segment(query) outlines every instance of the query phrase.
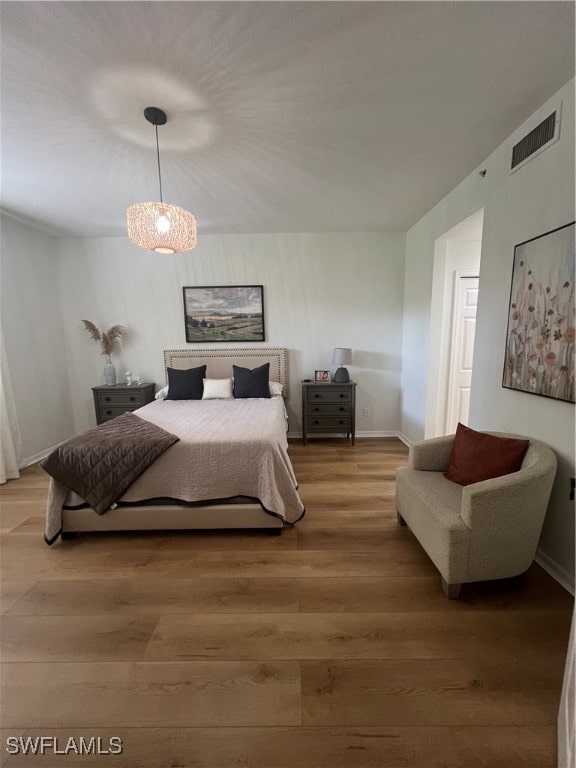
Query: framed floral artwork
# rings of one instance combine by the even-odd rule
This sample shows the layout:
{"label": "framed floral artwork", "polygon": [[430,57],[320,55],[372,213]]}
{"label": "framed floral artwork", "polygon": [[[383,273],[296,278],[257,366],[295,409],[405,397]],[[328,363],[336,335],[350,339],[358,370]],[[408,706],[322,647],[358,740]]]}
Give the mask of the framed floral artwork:
{"label": "framed floral artwork", "polygon": [[575,223],[573,222],[515,246],[507,330],[502,387],[573,403],[575,399],[575,241]]}

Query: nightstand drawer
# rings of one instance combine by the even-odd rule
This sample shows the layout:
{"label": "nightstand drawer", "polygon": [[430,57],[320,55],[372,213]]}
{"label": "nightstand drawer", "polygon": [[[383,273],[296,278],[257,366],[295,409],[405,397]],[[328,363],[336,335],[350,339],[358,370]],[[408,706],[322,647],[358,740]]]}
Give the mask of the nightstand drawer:
{"label": "nightstand drawer", "polygon": [[98,412],[98,418],[100,423],[104,422],[123,414],[124,413],[133,411],[134,409],[132,406],[128,404],[124,406],[101,406]]}
{"label": "nightstand drawer", "polygon": [[309,416],[307,422],[306,427],[309,432],[316,430],[329,430],[348,431],[351,426],[351,420],[349,416],[335,417],[337,416]]}
{"label": "nightstand drawer", "polygon": [[308,417],[315,416],[335,416],[350,415],[351,405],[349,402],[335,403],[320,403],[314,402],[309,404],[307,409]]}
{"label": "nightstand drawer", "polygon": [[147,401],[146,394],[143,390],[130,392],[126,391],[107,392],[99,391],[95,393],[98,404],[102,407],[111,405],[116,406],[125,405],[133,408],[139,405],[144,405]]}
{"label": "nightstand drawer", "polygon": [[310,403],[317,402],[350,402],[352,397],[350,387],[341,387],[330,385],[320,385],[306,388],[307,401]]}

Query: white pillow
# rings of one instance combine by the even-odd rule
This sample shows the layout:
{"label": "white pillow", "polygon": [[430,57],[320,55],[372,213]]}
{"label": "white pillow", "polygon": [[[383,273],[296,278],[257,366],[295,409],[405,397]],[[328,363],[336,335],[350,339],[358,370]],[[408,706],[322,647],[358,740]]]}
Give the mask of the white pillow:
{"label": "white pillow", "polygon": [[211,379],[203,378],[203,394],[202,399],[230,399],[233,397],[232,390],[232,379],[228,378],[224,379]]}
{"label": "white pillow", "polygon": [[161,389],[155,394],[155,399],[157,400],[161,400],[166,399],[168,392],[169,387],[167,386],[166,386]]}
{"label": "white pillow", "polygon": [[270,395],[271,397],[282,396],[283,392],[283,386],[281,383],[273,381],[269,381]]}

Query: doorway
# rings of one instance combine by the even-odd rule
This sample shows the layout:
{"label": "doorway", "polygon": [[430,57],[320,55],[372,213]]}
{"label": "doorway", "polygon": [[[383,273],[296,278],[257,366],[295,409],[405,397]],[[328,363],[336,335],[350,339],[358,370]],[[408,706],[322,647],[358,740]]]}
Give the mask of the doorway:
{"label": "doorway", "polygon": [[[428,372],[425,429],[425,438],[454,433],[458,421],[467,421],[471,389],[476,306],[480,295],[479,282],[483,221],[483,210],[479,210],[435,240],[434,264],[432,286],[430,338],[430,353]],[[477,279],[475,285],[468,281],[473,278]]]}

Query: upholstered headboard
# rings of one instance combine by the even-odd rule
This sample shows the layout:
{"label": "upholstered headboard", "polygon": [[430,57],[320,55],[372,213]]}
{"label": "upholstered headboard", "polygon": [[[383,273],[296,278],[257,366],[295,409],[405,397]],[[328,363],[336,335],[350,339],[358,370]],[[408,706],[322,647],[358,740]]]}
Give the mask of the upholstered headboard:
{"label": "upholstered headboard", "polygon": [[207,364],[207,378],[225,378],[232,377],[233,373],[232,366],[236,364],[251,369],[270,362],[270,380],[280,382],[284,387],[284,397],[288,397],[288,353],[286,348],[259,348],[239,348],[217,349],[196,348],[192,349],[164,350],[165,379],[167,383],[167,368],[187,369]]}

